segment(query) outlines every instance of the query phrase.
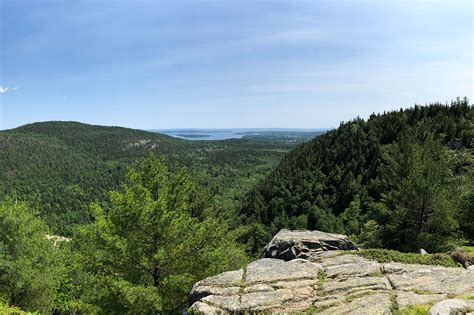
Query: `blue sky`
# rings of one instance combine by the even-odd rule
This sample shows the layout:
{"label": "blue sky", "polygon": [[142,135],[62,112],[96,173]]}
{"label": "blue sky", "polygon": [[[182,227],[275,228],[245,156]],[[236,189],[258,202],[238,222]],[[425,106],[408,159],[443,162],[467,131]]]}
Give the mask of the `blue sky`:
{"label": "blue sky", "polygon": [[57,120],[71,120],[104,125],[118,125],[136,128],[212,128],[265,127],[316,128],[333,127],[356,116],[366,117],[371,113],[435,101],[446,102],[458,96],[466,96],[473,100],[473,4],[469,1],[245,1],[180,1],[106,0],[98,1],[0,0],[0,130],[36,121]]}

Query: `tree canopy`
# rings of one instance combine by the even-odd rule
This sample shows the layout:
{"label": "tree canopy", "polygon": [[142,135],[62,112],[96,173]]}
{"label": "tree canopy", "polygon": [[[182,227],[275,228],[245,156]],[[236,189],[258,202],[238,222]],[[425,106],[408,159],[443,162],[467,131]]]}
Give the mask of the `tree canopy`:
{"label": "tree canopy", "polygon": [[221,271],[239,268],[246,260],[242,247],[235,242],[235,235],[229,231],[227,223],[220,219],[209,195],[198,186],[184,169],[171,171],[164,161],[151,155],[136,168],[129,171],[120,190],[112,191],[110,207],[104,208],[97,204],[92,205],[95,222],[82,228],[78,241],[79,250],[84,260],[84,271],[93,276],[92,287],[95,294],[88,303],[113,313],[136,313],[179,312],[185,305],[188,293],[194,283],[205,276],[215,274]]}
{"label": "tree canopy", "polygon": [[54,297],[59,285],[58,264],[61,264],[59,253],[54,247],[54,243],[47,239],[49,230],[46,224],[39,218],[22,202],[13,197],[5,197],[0,203],[0,301],[4,301],[8,304],[18,306],[26,310],[35,310],[43,312],[50,312],[54,307]]}
{"label": "tree canopy", "polygon": [[[257,224],[269,235],[274,235],[282,227],[317,229],[325,231],[361,235],[370,246],[381,246],[404,250],[414,250],[417,245],[435,249],[445,248],[452,239],[473,241],[472,198],[472,177],[474,149],[474,109],[466,99],[458,99],[450,104],[433,104],[379,114],[372,114],[367,121],[357,118],[292,150],[268,176],[257,184],[246,196],[239,211],[243,224]],[[249,244],[255,244],[255,237],[250,234],[246,236]],[[251,248],[261,248],[268,239],[264,239]],[[378,239],[368,240],[369,234]],[[440,239],[434,237],[441,232]],[[379,239],[379,232],[385,235]],[[411,235],[417,239],[405,238]],[[403,218],[403,223],[396,221]]]}

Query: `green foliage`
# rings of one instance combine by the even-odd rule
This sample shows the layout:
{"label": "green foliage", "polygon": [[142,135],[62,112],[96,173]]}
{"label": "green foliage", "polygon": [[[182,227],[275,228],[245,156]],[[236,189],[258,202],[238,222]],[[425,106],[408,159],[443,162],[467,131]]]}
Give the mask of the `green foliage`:
{"label": "green foliage", "polygon": [[[348,234],[366,248],[388,247],[405,251],[414,251],[422,247],[430,251],[444,250],[456,242],[474,243],[474,110],[467,100],[458,99],[450,105],[435,104],[371,116],[367,121],[358,118],[311,141],[303,143],[281,159],[294,144],[281,140],[248,139],[206,142],[180,140],[154,133],[123,128],[93,126],[70,122],[36,123],[0,133],[0,196],[14,193],[26,203],[8,197],[0,202],[0,309],[14,307],[41,312],[98,314],[169,313],[183,311],[190,287],[200,279],[227,270],[240,268],[247,260],[244,251],[257,257],[265,244],[281,228],[302,229],[306,228]],[[458,266],[450,256],[443,254],[423,255],[378,249],[368,249],[357,252],[362,256],[380,261]],[[55,244],[44,237],[51,232],[72,236],[72,241]],[[166,160],[159,160],[149,153],[165,156]],[[190,173],[173,165],[184,165]],[[39,208],[38,216],[29,209]]]}
{"label": "green foliage", "polygon": [[354,253],[363,257],[371,260],[375,260],[381,263],[393,262],[397,262],[409,264],[437,265],[448,267],[459,267],[460,265],[453,260],[450,255],[437,253],[435,254],[429,254],[423,255],[415,253],[405,253],[393,250],[383,249],[363,249]]}
{"label": "green foliage", "polygon": [[474,246],[462,246],[462,248],[465,253],[473,258],[474,258]]}
{"label": "green foliage", "polygon": [[[462,193],[463,197],[461,201],[461,210],[459,222],[461,228],[464,232],[465,238],[474,244],[474,167],[464,169],[467,173],[465,177],[465,181],[464,190]],[[470,150],[472,151],[466,154],[465,155],[465,165],[474,165],[474,150]]]}
{"label": "green foliage", "polygon": [[26,310],[46,312],[50,311],[54,306],[53,298],[58,287],[59,277],[55,270],[59,258],[52,242],[45,238],[49,232],[48,227],[28,209],[24,203],[18,201],[14,198],[7,197],[0,201],[0,300],[5,301],[10,305],[14,305]]}
{"label": "green foliage", "polygon": [[5,314],[24,315],[36,315],[40,313],[34,312],[26,312],[22,310],[17,307],[13,307],[1,301],[0,302],[0,314]]}
{"label": "green foliage", "polygon": [[367,121],[357,118],[308,142],[302,144],[289,153],[272,172],[246,195],[239,211],[243,224],[258,222],[268,229],[270,235],[275,234],[279,228],[289,227],[295,218],[306,218],[306,227],[303,220],[297,219],[299,227],[339,233],[353,234],[351,238],[360,239],[365,246],[386,247],[408,251],[417,250],[422,246],[427,249],[444,250],[463,237],[469,241],[473,241],[474,221],[472,217],[473,196],[474,143],[472,136],[474,129],[474,109],[466,99],[458,99],[449,105],[439,103],[380,114],[372,114]]}
{"label": "green foliage", "polygon": [[71,235],[74,225],[90,223],[89,202],[94,201],[104,204],[108,202],[108,191],[118,188],[119,184],[124,178],[126,169],[152,152],[159,156],[165,156],[168,161],[186,166],[205,186],[212,188],[215,201],[224,206],[230,215],[238,206],[240,197],[272,168],[296,142],[260,139],[240,139],[220,141],[186,141],[151,132],[117,127],[108,127],[88,125],[74,122],[46,122],[26,125],[15,129],[0,132],[0,195],[15,193],[18,197],[39,209],[41,216],[55,234]]}
{"label": "green foliage", "polygon": [[367,248],[377,248],[381,247],[382,243],[381,238],[381,233],[379,224],[375,221],[374,220],[370,220],[366,222],[365,223],[360,234],[357,238],[357,242],[363,246]]}
{"label": "green foliage", "polygon": [[348,235],[357,235],[360,233],[360,229],[361,211],[360,206],[361,206],[359,198],[357,198],[351,202],[349,206],[338,218],[343,222],[345,233]]}
{"label": "green foliage", "polygon": [[246,261],[243,249],[235,241],[235,235],[228,228],[226,223],[216,217],[216,211],[205,192],[191,178],[187,172],[181,169],[171,172],[166,164],[152,155],[136,168],[129,171],[120,189],[111,193],[111,207],[107,209],[95,204],[91,207],[95,217],[94,223],[82,229],[78,243],[83,260],[82,264],[90,278],[89,286],[96,295],[86,297],[88,304],[97,306],[108,313],[140,313],[179,312],[185,305],[188,294],[193,284],[204,277],[226,270],[240,268]]}
{"label": "green foliage", "polygon": [[420,247],[432,252],[446,250],[451,241],[456,239],[459,226],[457,218],[460,212],[461,191],[459,178],[454,175],[455,162],[451,153],[429,135],[419,142],[411,135],[403,134],[398,142],[385,147],[383,153],[383,162],[381,166],[381,178],[387,188],[387,192],[382,194],[381,201],[373,206],[372,214],[378,221],[383,223],[381,236],[385,246],[393,248],[399,248],[404,251],[417,251]]}
{"label": "green foliage", "polygon": [[428,304],[418,304],[416,305],[412,305],[407,307],[400,310],[397,310],[392,314],[397,315],[424,315],[428,314],[429,310],[432,306]]}

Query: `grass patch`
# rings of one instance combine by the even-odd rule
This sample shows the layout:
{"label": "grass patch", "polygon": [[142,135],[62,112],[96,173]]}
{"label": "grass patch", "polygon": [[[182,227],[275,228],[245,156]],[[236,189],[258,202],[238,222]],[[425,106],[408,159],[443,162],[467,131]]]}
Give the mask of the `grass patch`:
{"label": "grass patch", "polygon": [[420,304],[418,305],[414,305],[404,308],[400,310],[395,310],[392,315],[426,315],[431,307],[429,304]]}
{"label": "grass patch", "polygon": [[325,281],[327,276],[324,270],[320,270],[318,273],[318,288],[322,288],[321,287]]}
{"label": "grass patch", "polygon": [[383,249],[364,249],[354,253],[367,259],[374,260],[378,261],[379,263],[396,262],[411,264],[438,265],[448,267],[460,267],[461,265],[453,260],[451,256],[447,254],[442,254],[440,253],[423,255],[416,253],[404,253],[393,250]]}
{"label": "grass patch", "polygon": [[474,246],[462,246],[463,251],[468,255],[473,258],[474,258]]}
{"label": "grass patch", "polygon": [[316,314],[326,310],[333,307],[340,305],[340,303],[333,303],[335,304],[322,305],[318,306],[314,305],[311,306],[305,310],[304,310],[297,314],[307,315],[310,314]]}
{"label": "grass patch", "polygon": [[397,297],[395,293],[393,291],[392,294],[390,296],[391,310],[392,314],[396,314],[398,311],[398,304],[396,300]]}
{"label": "grass patch", "polygon": [[413,291],[413,292],[420,295],[424,295],[435,294],[434,292],[427,290],[422,290],[416,289],[414,290]]}
{"label": "grass patch", "polygon": [[450,293],[451,294],[447,294],[447,298],[450,299],[457,299],[470,300],[474,300],[474,295],[462,295],[464,294],[458,295],[454,294]]}

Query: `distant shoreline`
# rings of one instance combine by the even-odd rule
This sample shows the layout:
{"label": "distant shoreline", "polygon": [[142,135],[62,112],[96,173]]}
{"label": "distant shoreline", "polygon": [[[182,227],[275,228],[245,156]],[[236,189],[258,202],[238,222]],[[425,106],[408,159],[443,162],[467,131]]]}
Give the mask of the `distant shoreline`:
{"label": "distant shoreline", "polygon": [[182,137],[185,138],[206,138],[211,137],[211,135],[205,134],[177,134],[176,136]]}
{"label": "distant shoreline", "polygon": [[313,138],[327,131],[327,129],[314,129],[310,130],[306,129],[282,129],[248,128],[250,129],[242,128],[238,129],[169,129],[165,130],[161,129],[150,130],[148,131],[161,133],[173,137],[188,140],[198,140],[209,141],[235,139],[251,139],[281,141],[305,141]]}

